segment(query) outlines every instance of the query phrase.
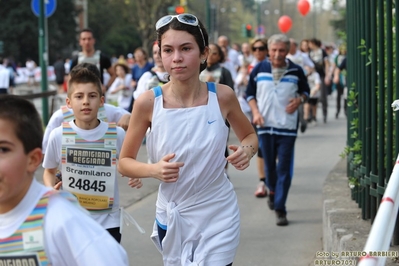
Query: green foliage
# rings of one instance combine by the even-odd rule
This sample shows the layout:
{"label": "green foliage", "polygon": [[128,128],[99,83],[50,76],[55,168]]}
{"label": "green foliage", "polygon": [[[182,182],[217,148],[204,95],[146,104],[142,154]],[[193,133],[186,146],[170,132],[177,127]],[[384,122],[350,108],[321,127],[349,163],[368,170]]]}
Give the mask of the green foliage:
{"label": "green foliage", "polygon": [[336,12],[338,18],[336,18],[330,21],[330,24],[333,28],[336,36],[345,43],[346,43],[346,8],[342,7],[340,7],[338,1],[334,0],[332,2],[333,9],[335,13]]}
{"label": "green foliage", "polygon": [[350,188],[353,189],[356,187],[359,187],[360,183],[358,178],[354,177],[349,177],[348,182]]}
{"label": "green foliage", "polygon": [[[129,5],[128,1],[88,0],[88,16],[89,20],[88,25],[94,32],[96,40],[96,48],[101,50],[105,53],[111,55],[126,54],[133,51],[137,47],[141,45],[141,41],[136,29],[136,25],[132,21],[132,17],[131,12],[133,3]],[[11,1],[3,1],[0,10],[1,23],[0,24],[0,40],[4,41],[4,52],[3,56],[13,56],[17,62],[24,64],[27,57],[31,57],[37,64],[39,62],[38,47],[39,20],[33,13],[30,5],[30,1],[16,0]],[[48,41],[49,63],[51,65],[55,61],[57,56],[67,57],[71,57],[72,52],[80,49],[78,42],[78,28],[76,22],[77,15],[83,11],[74,5],[74,1],[62,1],[58,0],[55,13],[47,19],[48,29]]]}
{"label": "green foliage", "polygon": [[354,130],[358,128],[359,126],[359,120],[358,118],[354,118],[350,123],[351,125],[350,129]]}
{"label": "green foliage", "polygon": [[[11,56],[18,62],[24,64],[26,58],[31,57],[34,61],[39,62],[38,49],[38,31],[39,19],[33,13],[30,5],[30,1],[17,0],[1,2],[0,15],[1,20],[0,27],[0,38],[4,43],[4,52],[3,56],[7,57]],[[75,43],[75,32],[76,24],[74,17],[76,13],[72,1],[57,1],[57,8],[54,14],[47,19],[48,29],[48,50],[50,63],[55,60],[57,55],[65,56],[70,54],[71,48]]]}
{"label": "green foliage", "polygon": [[[343,152],[339,155],[343,158],[344,158],[350,154],[354,154],[354,157],[352,162],[357,166],[361,164],[362,160],[360,153],[361,151],[362,145],[362,141],[358,139],[359,135],[358,131],[359,129],[359,118],[355,117],[351,122],[351,127],[352,133],[350,137],[351,138],[355,140],[353,146],[346,146]],[[355,89],[355,84],[352,84],[352,86],[348,93],[347,98],[347,103],[348,107],[354,106],[354,113],[358,113],[358,93]]]}
{"label": "green foliage", "polygon": [[372,62],[372,50],[371,48],[367,49],[366,42],[364,39],[361,39],[361,44],[357,48],[361,50],[360,54],[368,57],[367,58],[366,66],[370,65]]}
{"label": "green foliage", "polygon": [[358,92],[356,92],[354,88],[355,88],[355,84],[352,84],[352,86],[348,93],[347,98],[347,103],[348,107],[350,107],[357,103]]}
{"label": "green foliage", "polygon": [[126,56],[126,53],[133,52],[135,48],[141,46],[141,41],[138,34],[136,25],[132,22],[131,14],[130,14],[133,7],[129,2],[118,0],[120,1],[98,0],[88,0],[89,12],[88,11],[89,27],[94,31],[96,40],[96,48],[100,50],[109,56],[122,54]]}
{"label": "green foliage", "polygon": [[[363,144],[359,137],[359,118],[355,116],[350,122],[350,126],[351,132],[350,138],[354,140],[353,145],[349,145],[345,147],[343,152],[340,155],[341,158],[345,158],[350,155],[352,155],[352,159],[351,162],[355,168],[362,164],[362,157],[361,153]],[[347,103],[348,107],[353,107],[353,113],[356,114],[359,112],[358,105],[358,93],[355,89],[355,83],[353,83],[347,95]],[[349,186],[352,190],[359,185],[359,181],[357,177],[350,176],[348,180]]]}
{"label": "green foliage", "polygon": [[241,0],[242,4],[245,9],[250,10],[252,9],[254,5],[254,1],[252,0]]}

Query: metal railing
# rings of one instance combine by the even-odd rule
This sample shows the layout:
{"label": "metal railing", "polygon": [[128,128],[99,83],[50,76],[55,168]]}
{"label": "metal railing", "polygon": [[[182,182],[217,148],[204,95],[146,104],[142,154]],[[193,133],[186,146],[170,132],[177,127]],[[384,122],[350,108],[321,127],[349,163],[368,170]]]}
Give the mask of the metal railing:
{"label": "metal railing", "polygon": [[[348,137],[347,142],[348,176],[353,184],[352,197],[362,210],[362,219],[369,220],[373,223],[376,218],[377,210],[381,206],[381,202],[395,162],[394,158],[399,151],[399,114],[394,115],[390,105],[399,94],[399,49],[399,34],[397,34],[399,27],[398,11],[395,12],[395,7],[399,7],[399,0],[352,0],[347,2],[347,61],[348,107]],[[392,244],[399,245],[399,230],[397,226],[393,233]]]}
{"label": "metal railing", "polygon": [[374,221],[364,249],[363,249],[366,255],[359,259],[358,266],[383,266],[388,256],[378,254],[379,251],[389,251],[390,244],[398,213],[399,201],[399,155],[397,156],[396,163],[387,186]]}

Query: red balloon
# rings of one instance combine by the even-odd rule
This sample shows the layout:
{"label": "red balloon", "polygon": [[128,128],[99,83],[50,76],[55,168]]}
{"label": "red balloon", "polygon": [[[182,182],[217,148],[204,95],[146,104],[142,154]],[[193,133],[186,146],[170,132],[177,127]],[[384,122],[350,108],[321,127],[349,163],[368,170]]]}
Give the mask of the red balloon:
{"label": "red balloon", "polygon": [[297,5],[297,7],[300,13],[304,16],[306,16],[310,9],[310,5],[308,1],[306,0],[300,0]]}
{"label": "red balloon", "polygon": [[283,16],[281,16],[278,21],[278,26],[281,32],[286,33],[291,29],[292,25],[292,20],[289,16],[285,15]]}

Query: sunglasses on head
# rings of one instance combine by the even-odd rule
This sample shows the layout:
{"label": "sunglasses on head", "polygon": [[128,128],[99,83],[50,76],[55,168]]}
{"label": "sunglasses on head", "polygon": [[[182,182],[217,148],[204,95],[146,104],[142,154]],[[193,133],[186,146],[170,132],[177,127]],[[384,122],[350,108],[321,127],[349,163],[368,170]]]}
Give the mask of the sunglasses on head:
{"label": "sunglasses on head", "polygon": [[265,51],[266,49],[266,47],[265,46],[262,46],[258,47],[254,47],[253,46],[252,51],[260,50],[258,51]]}
{"label": "sunglasses on head", "polygon": [[204,46],[205,47],[206,46],[204,36],[198,21],[197,17],[191,14],[190,14],[184,13],[186,14],[172,15],[168,15],[163,17],[158,20],[155,26],[156,30],[158,30],[163,27],[169,24],[175,17],[181,23],[192,26],[198,26],[199,29],[201,34]]}

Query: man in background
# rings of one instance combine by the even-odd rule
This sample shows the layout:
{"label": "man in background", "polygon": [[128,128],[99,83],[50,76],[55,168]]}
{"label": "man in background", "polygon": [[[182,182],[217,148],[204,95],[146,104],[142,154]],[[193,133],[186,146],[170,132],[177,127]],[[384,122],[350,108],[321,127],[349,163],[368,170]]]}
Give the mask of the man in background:
{"label": "man in background", "polygon": [[[100,50],[96,50],[94,46],[96,41],[93,33],[91,29],[87,28],[81,30],[79,37],[79,45],[81,46],[82,50],[76,57],[72,58],[71,69],[78,64],[83,63],[90,63],[96,65],[100,72],[101,76],[101,81],[103,85],[103,92],[105,92],[113,82],[116,76],[109,57],[103,54]],[[109,81],[104,85],[104,68],[110,76]]]}

